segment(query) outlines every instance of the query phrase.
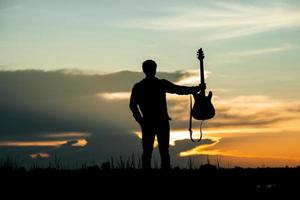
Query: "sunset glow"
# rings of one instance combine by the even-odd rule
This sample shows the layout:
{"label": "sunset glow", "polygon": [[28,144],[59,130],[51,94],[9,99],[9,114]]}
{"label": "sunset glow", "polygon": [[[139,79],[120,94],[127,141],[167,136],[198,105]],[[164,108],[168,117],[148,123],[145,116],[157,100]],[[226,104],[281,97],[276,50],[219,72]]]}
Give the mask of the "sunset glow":
{"label": "sunset glow", "polygon": [[[287,164],[295,165],[300,162],[299,144],[300,138],[300,134],[296,132],[288,134],[279,129],[269,128],[247,128],[243,129],[212,130],[204,130],[202,141],[209,141],[209,144],[203,143],[200,142],[198,146],[189,150],[180,152],[179,156],[184,157],[202,155],[221,156],[234,157],[246,160],[250,158],[260,159],[260,162],[254,161],[248,161],[248,165],[254,166],[258,166],[263,163],[267,163],[271,160],[276,161]],[[190,139],[188,130],[172,130],[170,134],[170,146],[176,146],[176,141],[187,140],[188,143]],[[193,138],[199,138],[199,130],[194,130]],[[134,133],[141,139],[141,134],[139,131]],[[157,147],[157,141],[155,141],[154,147]]]}

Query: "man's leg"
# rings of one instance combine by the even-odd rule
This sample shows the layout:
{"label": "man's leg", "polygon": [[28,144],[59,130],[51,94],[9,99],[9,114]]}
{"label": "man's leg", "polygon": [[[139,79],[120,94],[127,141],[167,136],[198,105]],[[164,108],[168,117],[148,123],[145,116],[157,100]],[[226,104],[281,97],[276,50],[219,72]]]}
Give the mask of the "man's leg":
{"label": "man's leg", "polygon": [[155,135],[154,131],[148,128],[143,128],[142,135],[143,152],[142,159],[142,168],[145,169],[151,169],[151,160]]}
{"label": "man's leg", "polygon": [[170,164],[169,147],[170,129],[169,123],[168,119],[160,124],[159,129],[157,135],[158,142],[159,146],[159,149],[161,157],[161,168],[164,169],[170,169]]}

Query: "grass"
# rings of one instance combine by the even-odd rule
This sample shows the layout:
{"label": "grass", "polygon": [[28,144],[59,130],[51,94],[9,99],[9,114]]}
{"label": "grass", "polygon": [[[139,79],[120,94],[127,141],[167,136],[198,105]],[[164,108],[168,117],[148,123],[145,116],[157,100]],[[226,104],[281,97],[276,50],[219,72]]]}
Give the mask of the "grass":
{"label": "grass", "polygon": [[152,182],[156,182],[156,187],[164,187],[167,185],[173,187],[177,191],[193,190],[197,191],[200,188],[207,191],[214,189],[230,191],[235,190],[250,192],[270,192],[274,193],[290,190],[298,191],[300,188],[299,179],[300,181],[300,167],[268,168],[269,167],[259,168],[240,168],[242,167],[227,168],[221,167],[220,159],[216,159],[215,165],[212,165],[209,157],[207,157],[207,163],[196,166],[192,158],[188,160],[185,168],[175,167],[168,171],[163,171],[159,169],[157,159],[154,163],[154,169],[149,171],[145,171],[141,169],[141,161],[140,157],[133,154],[128,157],[120,157],[116,159],[112,158],[106,162],[99,165],[84,163],[79,167],[74,169],[66,169],[62,163],[62,160],[57,157],[45,167],[40,167],[37,162],[27,169],[19,163],[16,159],[5,159],[0,162],[0,178],[3,183],[12,182],[15,188],[15,183],[24,183],[26,186],[31,184],[38,188],[39,184],[46,185],[51,182],[55,181],[58,185],[62,184],[62,186],[69,185],[84,184],[80,187],[90,187],[95,186],[91,183],[97,182],[97,186],[108,187],[133,187],[144,189],[144,185]]}

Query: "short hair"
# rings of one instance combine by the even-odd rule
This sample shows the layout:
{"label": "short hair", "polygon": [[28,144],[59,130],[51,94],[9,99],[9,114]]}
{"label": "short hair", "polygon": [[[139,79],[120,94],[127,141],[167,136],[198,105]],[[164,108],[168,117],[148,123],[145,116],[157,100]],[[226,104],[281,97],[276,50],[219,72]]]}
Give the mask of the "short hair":
{"label": "short hair", "polygon": [[147,60],[143,62],[142,67],[143,68],[143,72],[147,74],[148,73],[152,73],[156,71],[157,65],[155,62],[156,61],[151,60]]}

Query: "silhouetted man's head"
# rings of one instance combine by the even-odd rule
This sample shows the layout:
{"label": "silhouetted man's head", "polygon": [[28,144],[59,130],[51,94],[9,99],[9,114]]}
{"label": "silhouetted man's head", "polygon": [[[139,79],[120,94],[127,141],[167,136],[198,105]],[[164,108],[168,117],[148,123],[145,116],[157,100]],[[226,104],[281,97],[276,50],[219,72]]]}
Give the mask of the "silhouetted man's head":
{"label": "silhouetted man's head", "polygon": [[157,65],[155,62],[156,61],[151,60],[148,60],[144,61],[142,65],[143,71],[148,78],[155,77]]}

